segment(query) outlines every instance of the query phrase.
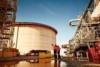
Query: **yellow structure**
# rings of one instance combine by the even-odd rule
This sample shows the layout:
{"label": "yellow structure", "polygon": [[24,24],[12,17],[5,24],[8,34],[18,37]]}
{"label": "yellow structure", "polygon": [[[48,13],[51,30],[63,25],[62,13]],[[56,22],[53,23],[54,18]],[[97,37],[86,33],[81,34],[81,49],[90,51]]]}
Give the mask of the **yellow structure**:
{"label": "yellow structure", "polygon": [[51,53],[40,52],[39,54],[39,58],[51,58],[52,57]]}
{"label": "yellow structure", "polygon": [[50,51],[44,50],[31,50],[30,52],[25,55],[28,56],[32,56],[40,58],[39,59],[52,58],[53,56]]}

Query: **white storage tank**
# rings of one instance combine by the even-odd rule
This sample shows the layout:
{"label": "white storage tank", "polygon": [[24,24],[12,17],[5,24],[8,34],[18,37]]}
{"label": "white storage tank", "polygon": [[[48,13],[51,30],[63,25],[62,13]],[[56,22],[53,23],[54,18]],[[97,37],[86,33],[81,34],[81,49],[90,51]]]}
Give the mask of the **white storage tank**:
{"label": "white storage tank", "polygon": [[46,50],[51,51],[52,49],[52,48],[51,44],[55,44],[56,42],[56,38],[57,30],[54,28],[48,25],[43,24],[39,23],[31,22],[16,22],[15,27],[14,33],[14,37],[13,44],[14,42],[14,47],[18,48],[21,54],[24,54],[30,51],[31,50]]}

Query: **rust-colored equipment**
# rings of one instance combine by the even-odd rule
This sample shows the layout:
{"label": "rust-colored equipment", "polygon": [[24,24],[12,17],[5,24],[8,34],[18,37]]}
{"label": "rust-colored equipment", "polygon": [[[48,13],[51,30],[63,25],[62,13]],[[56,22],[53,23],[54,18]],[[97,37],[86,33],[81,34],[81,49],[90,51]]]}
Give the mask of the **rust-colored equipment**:
{"label": "rust-colored equipment", "polygon": [[16,15],[17,5],[17,0],[0,0],[0,48],[12,47],[13,46],[12,42],[13,38],[12,40],[13,37],[14,27]]}

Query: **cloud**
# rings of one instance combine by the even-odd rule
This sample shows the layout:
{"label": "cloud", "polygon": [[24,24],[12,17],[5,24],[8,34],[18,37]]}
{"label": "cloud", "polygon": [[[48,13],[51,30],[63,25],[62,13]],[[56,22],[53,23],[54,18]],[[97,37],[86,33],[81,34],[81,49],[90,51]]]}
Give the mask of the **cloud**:
{"label": "cloud", "polygon": [[42,4],[40,4],[37,6],[49,14],[54,15],[55,15],[55,12],[51,10],[51,9]]}

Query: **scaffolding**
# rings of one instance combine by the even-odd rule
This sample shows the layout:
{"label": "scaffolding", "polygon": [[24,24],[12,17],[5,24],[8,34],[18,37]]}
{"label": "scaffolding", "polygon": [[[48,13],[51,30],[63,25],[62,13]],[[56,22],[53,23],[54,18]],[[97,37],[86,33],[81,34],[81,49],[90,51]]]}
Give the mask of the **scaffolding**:
{"label": "scaffolding", "polygon": [[5,48],[14,46],[13,45],[13,41],[12,43],[13,39],[14,27],[16,16],[17,4],[17,0],[0,0],[0,48]]}
{"label": "scaffolding", "polygon": [[71,41],[70,39],[70,44],[73,44],[73,49],[74,51],[79,48],[82,47],[86,46],[89,47],[94,46],[96,42],[100,41],[100,16],[92,18],[93,17],[91,17],[94,11],[95,8],[96,10],[96,8],[100,2],[99,0],[89,0],[88,6],[87,7],[84,13],[85,14],[83,14],[79,17],[77,21],[80,23],[77,25],[73,25],[72,21],[73,22],[77,20],[71,20],[70,23],[71,26],[78,26],[78,27],[73,39]]}

